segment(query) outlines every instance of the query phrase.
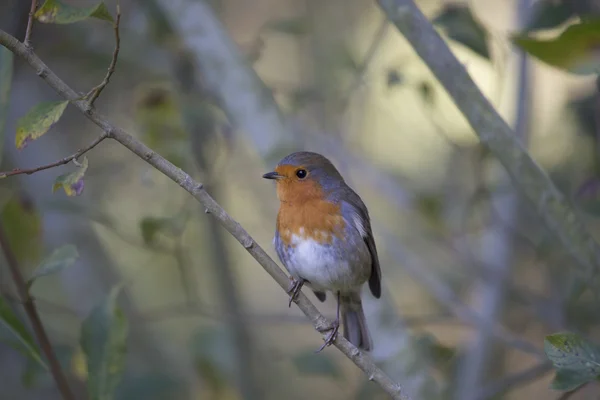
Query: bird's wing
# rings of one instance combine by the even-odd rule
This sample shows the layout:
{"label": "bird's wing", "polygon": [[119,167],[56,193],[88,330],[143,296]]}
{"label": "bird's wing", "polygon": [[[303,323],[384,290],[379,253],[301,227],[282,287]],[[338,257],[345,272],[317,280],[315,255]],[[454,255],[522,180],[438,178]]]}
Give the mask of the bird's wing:
{"label": "bird's wing", "polygon": [[376,245],[374,240],[367,208],[360,197],[350,187],[346,187],[338,198],[342,206],[342,212],[347,214],[345,216],[358,231],[366,244],[371,256],[371,264],[372,268],[371,275],[369,279],[369,287],[375,298],[380,298],[381,294],[381,272]]}

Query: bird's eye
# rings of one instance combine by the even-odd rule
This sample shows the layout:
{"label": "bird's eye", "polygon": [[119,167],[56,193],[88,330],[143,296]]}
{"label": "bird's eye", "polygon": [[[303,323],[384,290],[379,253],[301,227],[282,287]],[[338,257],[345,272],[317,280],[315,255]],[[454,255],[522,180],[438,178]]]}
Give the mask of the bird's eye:
{"label": "bird's eye", "polygon": [[300,179],[304,179],[307,175],[307,171],[304,169],[300,169],[296,171],[296,176]]}

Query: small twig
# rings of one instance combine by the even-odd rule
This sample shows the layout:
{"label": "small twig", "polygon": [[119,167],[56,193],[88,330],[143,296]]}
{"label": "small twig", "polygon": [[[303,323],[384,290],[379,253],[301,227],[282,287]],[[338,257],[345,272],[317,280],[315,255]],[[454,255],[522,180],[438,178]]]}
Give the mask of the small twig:
{"label": "small twig", "polygon": [[75,400],[68,383],[41,321],[34,302],[29,292],[25,281],[21,273],[21,269],[7,239],[3,226],[0,223],[0,246],[4,254],[5,259],[24,307],[27,315],[30,320],[34,333],[39,343],[41,350],[47,358],[52,375],[64,400]]}
{"label": "small twig", "polygon": [[35,13],[37,8],[37,0],[32,0],[30,11],[29,13],[24,42],[25,47],[31,49],[31,44],[30,42],[32,31],[34,16]]}
{"label": "small twig", "polygon": [[28,175],[44,170],[50,169],[55,167],[67,164],[72,161],[75,162],[81,156],[92,149],[108,137],[110,136],[105,132],[86,147],[79,150],[71,155],[52,163],[29,169],[15,169],[11,171],[7,172],[0,172],[0,179],[3,178],[15,175],[25,174]]}
{"label": "small twig", "polygon": [[92,89],[86,94],[85,98],[89,98],[89,102],[88,104],[90,109],[93,107],[94,103],[101,93],[103,89],[107,86],[113,73],[114,73],[120,49],[120,35],[119,30],[121,13],[120,15],[120,6],[121,5],[117,4],[116,10],[116,18],[115,22],[113,26],[115,35],[115,48],[113,54],[112,59],[104,79],[101,83]]}

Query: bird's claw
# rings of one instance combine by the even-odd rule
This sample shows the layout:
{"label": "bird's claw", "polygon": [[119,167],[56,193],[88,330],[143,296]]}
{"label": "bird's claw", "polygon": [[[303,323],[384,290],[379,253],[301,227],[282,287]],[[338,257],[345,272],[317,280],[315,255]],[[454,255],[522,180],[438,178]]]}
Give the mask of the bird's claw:
{"label": "bird's claw", "polygon": [[302,287],[304,284],[304,280],[301,279],[297,280],[291,277],[291,281],[289,286],[287,292],[290,296],[289,295],[289,300],[288,307],[291,307],[292,302],[297,299]]}
{"label": "bird's claw", "polygon": [[327,328],[329,329],[325,329],[320,333],[324,333],[326,331],[330,331],[330,333],[325,337],[323,345],[314,353],[318,353],[321,352],[324,348],[329,346],[333,344],[335,341],[337,337],[339,329],[339,321],[334,321],[334,322],[331,327]]}

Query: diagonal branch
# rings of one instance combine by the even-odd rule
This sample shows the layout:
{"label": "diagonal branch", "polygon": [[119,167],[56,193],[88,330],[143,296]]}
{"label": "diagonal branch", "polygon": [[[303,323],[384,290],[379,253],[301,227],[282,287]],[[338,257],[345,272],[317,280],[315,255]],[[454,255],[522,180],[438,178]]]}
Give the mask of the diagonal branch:
{"label": "diagonal branch", "polygon": [[107,86],[113,73],[114,73],[120,49],[120,35],[119,31],[121,14],[120,11],[120,6],[121,5],[117,4],[116,13],[116,19],[113,26],[114,31],[115,35],[115,47],[110,64],[105,77],[101,83],[92,89],[88,93],[84,98],[89,98],[89,108],[93,107],[94,103],[101,93],[103,89]]}
{"label": "diagonal branch", "polygon": [[68,156],[56,161],[52,163],[29,169],[14,169],[8,172],[0,172],[0,179],[11,176],[23,174],[30,175],[37,172],[44,170],[50,169],[58,166],[65,165],[72,161],[76,161],[79,157],[91,150],[108,137],[107,133],[104,133],[87,146]]}
{"label": "diagonal branch", "polygon": [[52,375],[64,400],[76,400],[72,393],[65,375],[63,371],[42,323],[32,297],[29,292],[27,285],[21,273],[21,269],[10,245],[3,226],[0,224],[0,245],[17,290],[19,297],[22,302],[27,315],[31,323],[35,335],[39,343],[41,350],[47,358]]}
{"label": "diagonal branch", "polygon": [[[109,137],[117,141],[175,182],[202,204],[206,210],[216,218],[219,222],[253,257],[278,284],[283,290],[287,290],[289,279],[283,271],[240,225],[205,191],[201,183],[196,182],[186,173],[165,159],[122,129],[110,123],[106,117],[88,107],[88,103],[53,72],[45,64],[36,54],[27,48],[15,38],[0,29],[0,43],[27,62],[47,84],[63,97],[67,99],[89,119],[102,129]],[[406,400],[410,399],[403,386],[393,381],[385,372],[378,368],[371,357],[358,349],[342,337],[338,336],[333,344],[366,374],[369,379],[379,384],[382,389],[394,399]],[[320,331],[326,331],[330,326],[329,321],[319,313],[317,309],[302,292],[295,302],[303,313],[307,316],[315,328]]]}
{"label": "diagonal branch", "polygon": [[405,37],[445,88],[482,142],[501,163],[522,195],[529,200],[548,229],[570,254],[586,282],[593,284],[592,276],[600,271],[600,247],[586,228],[581,219],[573,210],[563,194],[558,190],[546,173],[529,155],[512,130],[478,88],[466,70],[421,11],[412,0],[378,0],[379,5],[389,19]]}

